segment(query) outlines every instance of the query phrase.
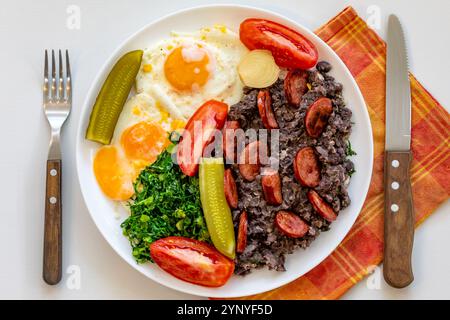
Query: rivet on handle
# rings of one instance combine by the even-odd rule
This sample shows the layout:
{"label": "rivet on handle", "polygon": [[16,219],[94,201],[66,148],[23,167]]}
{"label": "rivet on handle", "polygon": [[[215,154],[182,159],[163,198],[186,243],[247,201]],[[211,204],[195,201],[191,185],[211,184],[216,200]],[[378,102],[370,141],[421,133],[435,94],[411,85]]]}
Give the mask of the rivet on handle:
{"label": "rivet on handle", "polygon": [[395,213],[399,211],[399,206],[396,204],[392,204],[391,206],[391,210],[394,214]]}
{"label": "rivet on handle", "polygon": [[391,164],[393,166],[391,167],[397,168],[401,165],[400,164],[398,160],[393,160]]}

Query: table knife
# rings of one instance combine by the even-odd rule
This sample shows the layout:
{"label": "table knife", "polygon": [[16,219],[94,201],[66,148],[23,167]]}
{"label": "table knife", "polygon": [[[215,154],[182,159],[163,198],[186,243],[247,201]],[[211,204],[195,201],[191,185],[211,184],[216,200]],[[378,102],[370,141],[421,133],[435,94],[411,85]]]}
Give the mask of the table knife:
{"label": "table knife", "polygon": [[409,77],[407,51],[403,29],[397,16],[391,15],[388,22],[386,76],[386,129],[384,179],[385,198],[384,255],[384,265],[383,272],[386,282],[394,288],[404,288],[414,280],[411,260],[413,245],[415,219],[411,187],[410,163],[412,159],[411,144],[411,93]]}

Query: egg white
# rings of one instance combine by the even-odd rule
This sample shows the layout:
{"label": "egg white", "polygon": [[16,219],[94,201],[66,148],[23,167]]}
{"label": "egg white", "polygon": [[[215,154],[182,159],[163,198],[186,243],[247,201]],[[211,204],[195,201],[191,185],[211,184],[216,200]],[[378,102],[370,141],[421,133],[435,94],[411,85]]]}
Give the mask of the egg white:
{"label": "egg white", "polygon": [[146,93],[138,93],[129,99],[124,106],[117,123],[111,144],[115,145],[119,145],[122,134],[126,129],[140,122],[145,121],[158,123],[165,131],[170,132],[173,119],[171,116],[165,117],[163,115],[160,107],[158,107],[157,102],[152,96]]}

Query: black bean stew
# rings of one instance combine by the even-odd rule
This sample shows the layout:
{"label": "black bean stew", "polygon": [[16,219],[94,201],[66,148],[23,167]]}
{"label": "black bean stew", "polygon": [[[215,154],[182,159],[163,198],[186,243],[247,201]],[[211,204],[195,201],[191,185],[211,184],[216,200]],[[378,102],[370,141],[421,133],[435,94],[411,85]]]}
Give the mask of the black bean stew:
{"label": "black bean stew", "polygon": [[[257,268],[267,267],[272,270],[284,271],[285,257],[296,249],[308,247],[321,231],[329,231],[330,222],[317,212],[306,195],[313,189],[336,215],[350,204],[347,189],[351,174],[355,171],[353,164],[348,158],[349,143],[348,139],[351,132],[351,110],[346,107],[342,94],[343,87],[329,73],[331,65],[324,61],[318,63],[316,69],[307,72],[307,91],[299,93],[302,95],[299,107],[290,105],[286,100],[283,76],[268,89],[272,100],[272,106],[279,129],[280,142],[279,169],[283,200],[281,205],[267,205],[261,183],[262,177],[258,176],[253,182],[246,181],[240,174],[238,165],[231,165],[236,182],[239,199],[238,207],[233,210],[233,218],[237,231],[240,216],[243,211],[247,212],[248,223],[247,242],[245,250],[237,255],[235,273],[242,275],[246,274]],[[230,108],[228,119],[238,121],[242,129],[264,129],[258,109],[257,102],[259,90],[246,88],[242,101]],[[313,148],[320,170],[320,182],[313,188],[304,186],[296,179],[293,166],[295,157],[299,150],[306,147]],[[305,118],[308,108],[320,98],[329,98],[332,104],[332,111],[323,130],[318,138],[311,138],[305,127]],[[279,211],[289,211],[301,218],[309,228],[305,235],[299,238],[291,237],[281,231],[274,222],[276,216]]]}

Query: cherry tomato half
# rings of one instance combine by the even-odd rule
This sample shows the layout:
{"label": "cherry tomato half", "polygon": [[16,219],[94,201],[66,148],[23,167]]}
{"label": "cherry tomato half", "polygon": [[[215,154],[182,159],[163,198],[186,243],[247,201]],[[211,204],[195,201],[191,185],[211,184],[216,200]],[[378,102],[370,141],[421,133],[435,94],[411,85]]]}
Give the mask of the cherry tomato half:
{"label": "cherry tomato half", "polygon": [[263,49],[271,51],[278,66],[288,68],[308,69],[314,67],[318,60],[318,52],[315,46],[301,34],[287,27],[273,21],[262,19],[251,18],[243,21],[240,26],[240,39],[245,46],[250,50]]}
{"label": "cherry tomato half", "polygon": [[157,265],[170,274],[179,279],[191,283],[208,287],[219,287],[224,285],[232,275],[234,270],[234,262],[221,254],[214,248],[208,244],[194,239],[173,236],[157,240],[150,245],[150,251],[152,259]]}
{"label": "cherry tomato half", "polygon": [[228,111],[228,104],[214,100],[210,100],[205,103],[192,115],[187,124],[184,131],[179,144],[177,154],[178,164],[183,173],[188,176],[193,176],[198,172],[199,162],[205,148],[214,138],[214,129],[221,130],[225,123]]}

